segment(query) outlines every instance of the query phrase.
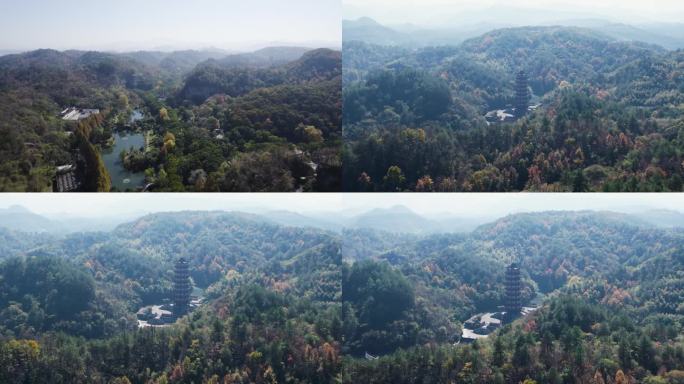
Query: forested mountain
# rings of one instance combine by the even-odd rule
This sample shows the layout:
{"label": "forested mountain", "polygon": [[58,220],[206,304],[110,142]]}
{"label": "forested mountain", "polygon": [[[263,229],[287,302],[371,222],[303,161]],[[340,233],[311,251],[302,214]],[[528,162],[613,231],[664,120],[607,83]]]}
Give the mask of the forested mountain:
{"label": "forested mountain", "polygon": [[438,222],[432,221],[417,214],[405,207],[401,206],[396,206],[388,209],[375,209],[357,216],[352,219],[347,225],[348,228],[367,229],[372,229],[396,233],[424,233],[439,232],[440,226]]}
{"label": "forested mountain", "polygon": [[641,25],[631,25],[623,23],[613,22],[597,19],[586,19],[582,20],[570,20],[563,23],[568,24],[572,23],[576,26],[588,28],[595,30],[619,40],[634,41],[640,41],[665,47],[665,48],[674,50],[684,48],[684,40],[681,36],[684,31],[684,24],[672,23],[648,23]]}
{"label": "forested mountain", "polygon": [[275,57],[252,54],[248,56],[230,56],[221,60],[210,60],[197,67],[186,79],[185,84],[177,97],[199,103],[216,94],[223,94],[234,97],[245,95],[251,91],[256,89],[291,83],[297,83],[314,80],[318,78],[330,80],[341,74],[341,53],[326,49],[304,51],[296,49],[297,55],[289,54],[283,54],[288,58],[296,58],[285,60]]}
{"label": "forested mountain", "polygon": [[[648,224],[632,224],[633,218],[622,214],[587,212],[546,212],[512,215],[482,226],[469,235],[436,235],[410,238],[374,233],[345,233],[344,257],[355,262],[345,270],[343,281],[343,314],[345,321],[345,341],[342,352],[352,355],[343,361],[343,379],[351,382],[410,383],[420,380],[428,382],[516,383],[521,382],[565,383],[652,382],[675,383],[681,378],[684,350],[681,340],[684,315],[681,306],[683,231],[658,229]],[[502,303],[505,265],[519,259],[523,273],[523,296],[527,302],[539,292],[549,297],[538,311],[502,328],[487,338],[467,345],[458,344],[462,323],[474,313],[492,311]],[[363,359],[365,352],[381,355],[379,359]]]}
{"label": "forested mountain", "polygon": [[[388,191],[405,190],[432,191],[682,191],[681,105],[684,100],[681,51],[668,51],[656,45],[620,40],[587,28],[551,26],[498,29],[457,44],[420,48],[380,46],[358,41],[344,41],[344,76],[345,190]],[[514,103],[515,75],[523,69],[529,78],[527,85],[539,107],[514,122],[499,123],[487,121],[484,116],[489,111],[508,108]]]}
{"label": "forested mountain", "polygon": [[[0,359],[4,368],[0,374],[0,381],[35,383],[48,381],[58,383],[160,382],[299,382],[328,383],[339,378],[341,250],[338,235],[318,230],[278,226],[261,216],[212,212],[182,212],[149,215],[109,232],[72,234],[64,237],[42,237],[14,232],[16,251],[3,250],[0,265]],[[138,329],[134,314],[140,306],[159,302],[171,294],[173,264],[180,256],[189,260],[191,277],[195,286],[204,290],[205,304],[170,328]]]}
{"label": "forested mountain", "polygon": [[[372,230],[408,234],[455,233],[471,232],[480,225],[492,221],[492,216],[459,217],[447,214],[435,216],[422,216],[403,206],[396,206],[386,209],[376,209],[350,216],[342,215],[336,209],[323,213],[302,214],[283,210],[261,212],[260,217],[272,224],[290,227],[313,228],[339,233],[344,229],[355,230]],[[88,231],[108,232],[120,225],[143,216],[145,212],[133,213],[119,213],[113,216],[97,218],[57,214],[39,215],[21,206],[13,206],[0,210],[0,226],[17,232],[50,234],[56,236]],[[631,216],[631,220],[667,227],[679,227],[684,225],[679,219],[682,215],[678,212],[665,210],[657,211],[650,210]],[[244,215],[239,211],[232,211],[233,214]]]}
{"label": "forested mountain", "polygon": [[306,52],[310,51],[310,48],[296,47],[267,47],[254,52],[229,55],[217,61],[223,66],[248,67],[271,67],[286,64],[300,59]]}
{"label": "forested mountain", "polygon": [[[313,50],[294,47],[271,47],[253,53],[231,54],[219,51],[141,52],[117,54],[93,52],[43,50],[0,57],[0,134],[4,138],[0,148],[0,191],[44,191],[58,188],[57,179],[61,168],[74,169],[73,189],[89,191],[131,190],[178,191],[248,191],[339,190],[341,182],[340,138],[341,134],[341,52],[324,49]],[[70,121],[62,118],[70,107],[88,111]],[[130,136],[138,145],[125,146]]]}
{"label": "forested mountain", "polygon": [[[411,383],[423,377],[428,382],[468,381],[477,383],[564,382],[678,382],[684,362],[682,297],[684,237],[682,228],[663,228],[637,216],[606,211],[517,213],[480,226],[470,233],[410,234],[351,228],[338,233],[311,228],[276,225],[267,215],[215,212],[156,213],[122,225],[109,232],[78,233],[62,236],[27,234],[3,229],[0,270],[0,356],[2,381],[82,383],[119,381],[137,383],[269,382],[316,383],[343,382]],[[541,308],[468,345],[461,342],[462,324],[475,313],[494,311],[503,303],[505,267],[514,259],[521,263],[523,303],[542,297]],[[188,259],[192,283],[203,291],[205,301],[199,308],[168,328],[138,329],[134,314],[140,306],[161,302],[171,294],[174,261],[181,257]],[[654,211],[643,218],[672,217],[677,213]]]}
{"label": "forested mountain", "polygon": [[29,233],[11,230],[4,227],[0,227],[0,251],[3,256],[2,258],[22,255],[29,250],[46,242],[52,241],[55,237],[44,233]]}
{"label": "forested mountain", "polygon": [[[190,177],[193,170],[202,169],[204,177],[200,184],[195,180],[194,191],[339,191],[341,182],[341,60],[339,52],[322,49],[308,52],[299,59],[282,66],[261,69],[224,67],[214,62],[198,67],[188,78],[178,97],[189,97],[204,101],[190,110],[182,107],[178,120],[182,123],[184,116],[198,126],[193,132],[184,131],[172,115],[167,125],[175,136],[175,151],[183,160],[178,166],[185,177]],[[170,190],[183,189],[169,180],[164,187]],[[176,167],[171,156],[166,163],[168,167]],[[226,154],[234,159],[229,163],[222,161]]]}
{"label": "forested mountain", "polygon": [[[49,95],[55,97],[72,94],[84,94],[88,89],[79,90],[73,82],[80,80],[92,86],[124,85],[131,88],[149,89],[154,83],[152,69],[128,57],[114,54],[95,52],[69,51],[62,52],[47,49],[20,54],[0,57],[0,66],[3,70],[1,84],[4,90],[19,86],[31,87],[38,90],[55,92]],[[55,101],[65,103],[60,98]]]}

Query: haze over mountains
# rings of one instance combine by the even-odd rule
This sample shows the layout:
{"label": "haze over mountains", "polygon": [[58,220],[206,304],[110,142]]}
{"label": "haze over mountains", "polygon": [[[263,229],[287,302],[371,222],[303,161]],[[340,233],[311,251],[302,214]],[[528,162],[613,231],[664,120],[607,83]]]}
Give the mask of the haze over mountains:
{"label": "haze over mountains", "polygon": [[458,0],[454,1],[432,0],[424,0],[418,8],[412,1],[367,0],[344,0],[343,19],[353,20],[363,17],[370,17],[387,26],[408,26],[437,29],[450,27],[483,24],[503,26],[518,26],[555,24],[571,21],[592,19],[637,26],[660,23],[665,24],[683,23],[684,17],[684,8],[678,0],[659,0],[653,3],[631,0],[519,0],[514,3],[497,0]]}
{"label": "haze over mountains", "polygon": [[120,214],[97,218],[65,214],[59,215],[39,215],[22,206],[15,205],[8,208],[4,208],[0,209],[0,227],[19,232],[34,233],[65,234],[77,232],[108,231],[125,222],[134,219],[135,216],[128,214]]}
{"label": "haze over mountains", "polygon": [[[340,232],[344,230],[367,230],[398,234],[425,235],[444,233],[468,233],[483,225],[495,222],[503,218],[493,215],[463,216],[447,213],[436,215],[421,215],[401,204],[388,208],[379,208],[352,215],[336,212],[308,213],[304,214],[285,210],[255,211],[249,212],[218,210],[213,213],[241,216],[254,220],[291,227],[314,228],[325,231]],[[142,212],[135,214],[130,213],[97,217],[72,216],[55,214],[45,215],[37,214],[20,205],[15,205],[10,207],[0,209],[0,227],[16,232],[39,233],[58,235],[80,232],[110,231],[123,224],[154,213]],[[632,213],[612,213],[608,211],[585,211],[611,216],[614,220],[647,227],[672,228],[684,228],[684,213],[675,210],[657,209],[640,209]]]}
{"label": "haze over mountains", "polygon": [[1,63],[11,68],[13,62],[20,60],[26,65],[37,65],[48,67],[55,64],[48,63],[42,60],[50,58],[65,67],[69,65],[71,70],[76,70],[78,62],[68,61],[83,58],[98,58],[102,60],[122,61],[127,59],[132,60],[132,64],[147,66],[148,70],[155,68],[172,71],[181,75],[202,63],[215,61],[222,65],[234,67],[258,67],[265,68],[295,61],[300,58],[307,52],[316,50],[308,47],[290,45],[286,46],[268,46],[255,50],[239,52],[213,48],[212,49],[160,50],[135,50],[120,52],[110,52],[106,50],[69,50],[63,51],[52,49],[40,49],[23,52],[17,51],[0,51],[0,56],[4,56]]}
{"label": "haze over mountains", "polygon": [[[462,17],[464,21],[452,21],[439,25],[426,26],[411,24],[382,24],[371,18],[367,17],[343,21],[343,41],[357,40],[380,45],[393,45],[411,47],[454,45],[496,29],[529,26],[556,26],[577,27],[590,29],[615,39],[625,41],[639,41],[659,45],[668,49],[684,49],[684,23],[666,23],[652,22],[637,24],[630,24],[599,18],[567,18],[551,20],[541,10],[538,15],[525,13],[514,8],[493,9],[483,14]],[[521,15],[521,17],[511,18],[511,15]]]}
{"label": "haze over mountains", "polygon": [[141,54],[149,54],[157,57],[178,56],[188,54],[204,55],[208,58],[220,58],[231,55],[249,55],[255,52],[272,50],[272,48],[297,47],[304,51],[319,48],[326,48],[339,50],[342,42],[328,41],[313,41],[290,42],[284,41],[256,42],[244,46],[234,47],[229,46],[219,47],[210,44],[198,43],[186,43],[150,44],[144,45],[133,43],[122,43],[70,48],[47,47],[43,48],[21,49],[17,48],[13,49],[6,48],[0,49],[0,56],[24,53],[42,49],[53,49],[61,51],[95,51],[107,53],[134,56]]}

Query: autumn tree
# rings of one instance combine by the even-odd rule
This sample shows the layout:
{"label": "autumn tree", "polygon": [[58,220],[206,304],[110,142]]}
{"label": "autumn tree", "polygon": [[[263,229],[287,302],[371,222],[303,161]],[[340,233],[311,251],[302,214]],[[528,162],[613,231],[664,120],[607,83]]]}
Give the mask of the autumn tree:
{"label": "autumn tree", "polygon": [[629,381],[627,377],[622,370],[618,370],[616,373],[615,380],[615,384],[629,384]]}
{"label": "autumn tree", "polygon": [[169,113],[167,109],[167,108],[162,107],[159,111],[159,119],[164,122],[169,120]]}

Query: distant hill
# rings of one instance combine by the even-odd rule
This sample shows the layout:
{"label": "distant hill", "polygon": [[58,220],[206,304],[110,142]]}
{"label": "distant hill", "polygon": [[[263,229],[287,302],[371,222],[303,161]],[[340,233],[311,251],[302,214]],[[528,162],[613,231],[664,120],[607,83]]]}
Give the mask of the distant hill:
{"label": "distant hill", "polygon": [[298,227],[308,227],[317,228],[334,231],[340,231],[342,227],[343,223],[338,222],[338,220],[326,220],[322,218],[304,215],[284,210],[279,210],[277,211],[271,211],[264,214],[263,216],[269,220],[280,225]]}
{"label": "distant hill", "polygon": [[384,209],[375,209],[355,217],[348,227],[355,228],[366,228],[380,230],[397,233],[397,232],[416,233],[428,233],[437,229],[436,223],[430,221],[403,206],[395,206],[395,207]]}
{"label": "distant hill", "polygon": [[382,25],[370,18],[365,17],[357,20],[343,20],[343,41],[363,41],[369,43],[381,45],[402,45],[406,43],[410,40],[410,35],[404,34]]}
{"label": "distant hill", "polygon": [[480,234],[484,237],[489,235],[488,231],[495,228],[498,232],[504,228],[515,230],[525,220],[538,221],[545,217],[549,216],[561,221],[564,217],[581,218],[594,221],[600,220],[609,225],[627,225],[648,228],[684,228],[684,214],[680,212],[671,210],[653,210],[632,214],[603,211],[592,211],[572,212],[562,211],[545,213],[514,214],[502,218],[486,217],[462,217],[446,214],[435,217],[422,216],[403,206],[397,206],[386,209],[376,209],[348,218],[339,220],[349,230],[370,229],[395,234],[405,233],[415,235],[429,235],[439,233],[467,233]]}
{"label": "distant hill", "polygon": [[484,33],[507,25],[486,23],[474,25],[457,25],[440,28],[427,28],[408,24],[392,26],[385,26],[370,18],[365,17],[355,20],[343,20],[343,39],[344,43],[359,41],[371,44],[386,46],[419,47],[455,45],[469,38],[475,37]]}
{"label": "distant hill", "polygon": [[228,55],[216,61],[220,65],[226,67],[242,67],[263,68],[281,65],[294,61],[302,57],[307,52],[311,50],[310,48],[298,47],[267,47],[253,52]]}
{"label": "distant hill", "polygon": [[386,209],[376,209],[353,217],[346,221],[345,227],[349,229],[370,229],[388,232],[396,234],[401,233],[419,234],[422,235],[436,233],[465,233],[473,230],[483,223],[487,222],[487,218],[476,218],[456,217],[452,215],[444,215],[440,217],[426,217],[418,214],[404,206],[396,206]]}
{"label": "distant hill", "polygon": [[88,218],[63,215],[41,215],[34,213],[22,206],[14,206],[4,209],[0,209],[0,226],[14,232],[33,233],[38,233],[56,235],[63,235],[78,232],[110,231],[123,222],[131,219],[130,215],[119,215],[114,217],[94,218]]}
{"label": "distant hill", "polygon": [[332,79],[341,75],[342,71],[341,65],[342,59],[342,52],[324,48],[309,51],[304,54],[298,59],[287,64],[284,68],[289,78],[298,81],[307,81],[319,79]]}
{"label": "distant hill", "polygon": [[64,105],[68,105],[89,96],[84,90],[90,89],[95,94],[95,88],[117,86],[123,86],[133,89],[147,90],[151,89],[159,75],[158,71],[130,57],[113,54],[97,52],[69,51],[63,52],[45,49],[20,54],[10,55],[0,57],[0,87],[15,88],[28,87],[40,92],[44,92],[49,95],[59,104],[58,108]]}
{"label": "distant hill", "polygon": [[2,56],[12,54],[17,54],[22,52],[22,50],[4,50],[0,49],[0,56]]}
{"label": "distant hill", "polygon": [[[631,25],[598,18],[590,18],[582,14],[565,13],[563,18],[550,17],[547,11],[503,7],[491,7],[487,12],[470,13],[466,12],[438,26],[423,27],[410,24],[394,25],[384,25],[368,17],[343,21],[343,42],[360,41],[376,45],[422,47],[452,45],[497,29],[514,28],[529,26],[558,26],[588,28],[621,41],[635,41],[658,45],[673,50],[684,48],[684,23],[643,23]],[[511,19],[512,14],[521,15]]]}
{"label": "distant hill", "polygon": [[55,232],[59,229],[60,224],[45,217],[34,213],[21,206],[14,206],[4,209],[0,209],[0,226],[14,231],[30,233],[40,233]]}
{"label": "distant hill", "polygon": [[176,96],[178,100],[189,100],[195,103],[201,103],[209,97],[216,94],[224,94],[235,97],[244,95],[255,89],[314,80],[329,80],[341,74],[341,53],[328,49],[307,50],[303,48],[267,48],[251,54],[230,56],[221,60],[209,60],[198,65],[186,78],[183,86]]}
{"label": "distant hill", "polygon": [[684,48],[684,25],[680,24],[653,24],[631,25],[623,23],[617,23],[599,19],[580,19],[576,20],[559,21],[557,24],[562,25],[582,27],[591,29],[609,36],[615,39],[625,41],[638,41],[661,46],[668,49],[674,50]]}
{"label": "distant hill", "polygon": [[654,210],[630,215],[641,221],[657,227],[666,228],[684,228],[684,213],[672,210]]}
{"label": "distant hill", "polygon": [[212,59],[218,59],[226,56],[226,52],[218,50],[204,50],[200,51],[194,50],[186,50],[182,51],[165,52],[157,51],[141,51],[122,54],[124,56],[132,58],[149,66],[159,67],[160,69],[177,74],[182,74],[191,70],[200,63]]}
{"label": "distant hill", "polygon": [[[673,49],[684,49],[684,22],[674,23],[664,23],[652,22],[638,25],[639,28],[650,32],[658,36],[663,36],[667,39],[659,43],[664,46]],[[672,42],[672,46],[668,46],[668,41]]]}

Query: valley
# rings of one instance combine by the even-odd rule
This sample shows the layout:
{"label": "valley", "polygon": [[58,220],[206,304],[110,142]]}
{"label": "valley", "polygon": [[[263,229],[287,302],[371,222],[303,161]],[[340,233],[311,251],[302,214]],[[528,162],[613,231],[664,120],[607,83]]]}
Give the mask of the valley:
{"label": "valley", "polygon": [[0,131],[6,140],[0,154],[4,164],[0,176],[0,189],[7,191],[252,191],[323,191],[338,190],[341,168],[339,148],[341,128],[340,91],[341,53],[328,49],[312,49],[293,47],[270,47],[251,53],[229,54],[218,51],[140,52],[114,54],[95,52],[42,50],[0,57],[0,93],[3,103]]}

